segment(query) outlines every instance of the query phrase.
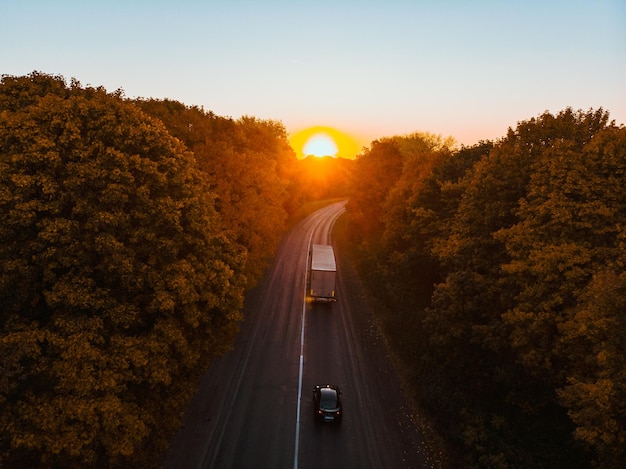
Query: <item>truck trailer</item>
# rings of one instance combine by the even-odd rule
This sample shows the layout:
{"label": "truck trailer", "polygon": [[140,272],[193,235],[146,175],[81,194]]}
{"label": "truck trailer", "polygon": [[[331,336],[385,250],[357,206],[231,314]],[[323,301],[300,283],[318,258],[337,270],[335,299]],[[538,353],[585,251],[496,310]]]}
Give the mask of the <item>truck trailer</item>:
{"label": "truck trailer", "polygon": [[324,302],[328,303],[336,301],[335,294],[335,289],[336,267],[334,252],[332,246],[328,245],[313,244],[310,255],[309,284],[309,297],[312,302]]}

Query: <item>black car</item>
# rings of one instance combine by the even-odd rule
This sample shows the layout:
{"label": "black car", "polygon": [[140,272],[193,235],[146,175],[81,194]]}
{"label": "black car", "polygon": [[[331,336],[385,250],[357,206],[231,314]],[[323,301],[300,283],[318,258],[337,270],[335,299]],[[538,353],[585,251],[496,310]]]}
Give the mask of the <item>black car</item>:
{"label": "black car", "polygon": [[324,385],[316,385],[313,390],[313,397],[314,413],[316,421],[341,423],[342,415],[341,391],[338,386],[328,384]]}

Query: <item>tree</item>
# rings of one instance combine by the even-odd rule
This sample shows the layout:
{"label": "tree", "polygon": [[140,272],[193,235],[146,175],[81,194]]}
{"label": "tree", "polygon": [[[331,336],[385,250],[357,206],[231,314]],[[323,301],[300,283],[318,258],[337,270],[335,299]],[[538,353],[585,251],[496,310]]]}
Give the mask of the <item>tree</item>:
{"label": "tree", "polygon": [[381,252],[388,282],[388,289],[396,299],[402,297],[399,290],[414,290],[415,294],[408,297],[408,306],[424,305],[424,299],[429,298],[437,275],[431,252],[431,241],[438,229],[436,208],[423,203],[422,195],[432,178],[434,168],[451,158],[454,141],[425,133],[415,133],[401,138],[397,138],[403,157],[402,173],[388,193],[383,205],[383,212],[381,216],[384,226],[381,238]]}
{"label": "tree", "polygon": [[187,106],[174,100],[137,100],[136,102],[143,110],[163,122],[172,135],[180,139],[192,150],[200,168],[206,173],[212,191],[216,197],[216,208],[223,223],[223,229],[247,249],[248,255],[246,271],[250,288],[259,279],[273,253],[284,230],[287,216],[295,189],[290,183],[295,171],[296,159],[295,154],[289,145],[284,127],[279,123],[245,116],[238,120],[216,116],[195,106]]}
{"label": "tree", "polygon": [[[541,460],[557,462],[565,446],[569,455],[580,454],[574,442],[567,439],[573,428],[555,394],[567,370],[559,330],[584,286],[610,244],[616,241],[610,230],[617,210],[604,204],[602,193],[615,194],[619,181],[609,175],[615,170],[622,175],[623,170],[588,154],[587,149],[607,131],[608,115],[603,111],[575,112],[568,109],[555,116],[547,114],[520,124],[495,146],[488,157],[478,162],[471,175],[447,239],[436,245],[442,264],[447,271],[446,280],[437,286],[425,323],[432,336],[432,352],[447,356],[457,375],[452,383],[469,382],[475,384],[468,387],[482,412],[493,412],[510,425],[509,431],[527,453],[541,447]],[[499,396],[498,405],[507,404],[503,410],[492,409],[493,396]],[[535,427],[532,436],[512,429]],[[482,432],[495,433],[488,423]]]}
{"label": "tree", "polygon": [[505,272],[520,286],[515,307],[505,313],[503,319],[520,362],[528,373],[557,390],[577,427],[574,434],[598,454],[603,467],[619,467],[617,463],[623,456],[625,410],[620,403],[624,398],[623,360],[617,356],[625,347],[619,331],[624,331],[619,296],[624,266],[623,228],[626,222],[626,197],[623,190],[626,174],[626,129],[609,126],[594,135],[581,149],[567,141],[556,142],[535,167],[528,196],[520,206],[521,222],[496,236],[506,241],[512,261],[504,267]]}
{"label": "tree", "polygon": [[383,205],[388,194],[402,173],[403,156],[396,139],[388,138],[372,142],[370,149],[357,156],[354,175],[354,185],[351,198],[347,205],[347,209],[351,212],[351,221],[355,228],[355,232],[361,233],[361,239],[378,235],[382,232],[382,217]]}
{"label": "tree", "polygon": [[[457,442],[471,467],[588,467],[592,462],[610,468],[623,466],[626,420],[623,330],[626,196],[624,191],[626,172],[626,128],[616,127],[604,110],[575,111],[569,108],[555,115],[547,113],[520,123],[501,140],[451,152],[424,148],[408,154],[401,138],[387,139],[357,160],[355,194],[348,207],[363,241],[361,247],[368,259],[366,277],[376,278],[376,297],[385,303],[384,323],[393,325],[393,343],[415,375],[414,392],[424,406],[450,425],[443,430],[458,436]],[[421,290],[433,293],[420,304],[412,299]]]}
{"label": "tree", "polygon": [[155,465],[177,426],[201,374],[213,358],[229,348],[237,330],[245,280],[243,276],[245,258],[243,249],[223,234],[208,179],[181,142],[170,136],[163,126],[123,99],[121,91],[109,95],[103,88],[83,88],[75,80],[68,86],[62,77],[34,73],[24,77],[3,76],[0,86],[0,363],[0,453],[5,464],[38,467]]}
{"label": "tree", "polygon": [[595,453],[595,461],[599,467],[616,469],[622,467],[626,453],[626,379],[626,341],[623,333],[626,328],[624,313],[626,306],[626,273],[617,274],[610,270],[598,271],[581,296],[581,302],[571,319],[560,327],[563,341],[567,343],[566,350],[570,355],[566,384],[558,390],[560,399],[568,409],[568,414],[576,425],[574,436]]}

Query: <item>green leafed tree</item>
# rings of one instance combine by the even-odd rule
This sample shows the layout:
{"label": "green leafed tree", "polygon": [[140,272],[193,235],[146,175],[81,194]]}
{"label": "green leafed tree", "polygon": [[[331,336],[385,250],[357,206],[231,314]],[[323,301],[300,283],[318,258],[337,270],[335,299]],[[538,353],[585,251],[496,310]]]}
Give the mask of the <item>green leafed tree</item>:
{"label": "green leafed tree", "polygon": [[196,387],[199,376],[214,357],[229,348],[238,327],[244,284],[245,255],[242,248],[224,235],[206,174],[199,170],[193,155],[162,126],[123,98],[120,92],[110,94],[100,88],[84,88],[74,80],[68,85],[62,77],[34,73],[23,77],[4,76],[0,84],[0,411],[0,451],[3,465],[10,467],[71,467],[152,466],[157,464]]}

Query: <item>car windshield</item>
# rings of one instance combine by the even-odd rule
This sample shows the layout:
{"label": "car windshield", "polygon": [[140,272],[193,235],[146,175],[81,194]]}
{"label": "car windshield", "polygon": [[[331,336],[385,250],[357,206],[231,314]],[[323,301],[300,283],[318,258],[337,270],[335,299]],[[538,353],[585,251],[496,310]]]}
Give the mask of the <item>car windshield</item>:
{"label": "car windshield", "polygon": [[337,394],[335,390],[326,388],[321,389],[320,403],[320,407],[326,409],[333,408],[337,408]]}

